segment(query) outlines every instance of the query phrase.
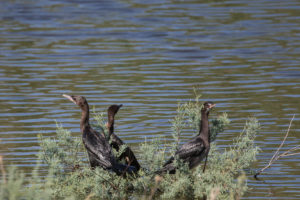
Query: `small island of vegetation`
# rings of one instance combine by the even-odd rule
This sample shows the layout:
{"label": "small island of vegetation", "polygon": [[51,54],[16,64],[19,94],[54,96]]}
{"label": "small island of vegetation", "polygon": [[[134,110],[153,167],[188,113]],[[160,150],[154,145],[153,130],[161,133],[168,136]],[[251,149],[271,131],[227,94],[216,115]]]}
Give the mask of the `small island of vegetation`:
{"label": "small island of vegetation", "polygon": [[[205,173],[202,164],[190,170],[188,164],[179,159],[175,155],[180,145],[182,133],[187,128],[193,129],[196,135],[199,131],[202,105],[199,94],[194,99],[187,102],[178,104],[177,114],[172,121],[172,135],[175,141],[171,144],[166,144],[162,137],[147,141],[139,145],[138,153],[140,160],[141,168],[137,173],[129,174],[118,174],[100,167],[92,169],[88,162],[88,157],[81,138],[73,136],[69,130],[64,129],[61,124],[57,124],[56,136],[46,137],[39,135],[40,144],[39,161],[29,177],[15,167],[4,169],[2,163],[2,179],[0,187],[0,199],[7,199],[11,200],[26,199],[125,199],[240,199],[247,190],[247,178],[245,170],[255,161],[259,149],[254,143],[255,137],[259,130],[259,123],[253,117],[246,122],[243,130],[233,140],[232,145],[225,149],[220,149],[215,141],[218,134],[222,132],[230,122],[226,113],[210,120],[210,149]],[[104,119],[105,114],[93,112],[94,123],[93,127],[104,134],[109,136],[109,130]],[[177,169],[175,174],[166,173],[162,174],[156,173],[163,165],[170,156],[175,156],[174,165]],[[118,151],[113,150],[115,157],[120,156],[126,149],[125,143]],[[41,171],[46,175],[40,176]]]}

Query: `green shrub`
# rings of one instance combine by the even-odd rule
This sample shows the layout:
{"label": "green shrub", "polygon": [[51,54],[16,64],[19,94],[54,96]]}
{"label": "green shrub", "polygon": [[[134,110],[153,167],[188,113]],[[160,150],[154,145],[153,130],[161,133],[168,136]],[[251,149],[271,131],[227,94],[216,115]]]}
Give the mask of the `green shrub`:
{"label": "green shrub", "polygon": [[[209,198],[214,194],[216,199],[239,199],[247,189],[246,178],[244,169],[249,167],[251,163],[255,161],[258,149],[254,144],[255,136],[259,129],[259,125],[256,119],[249,119],[240,135],[235,138],[233,143],[228,149],[218,149],[216,144],[212,142],[205,173],[202,172],[201,165],[190,171],[186,164],[176,161],[179,170],[173,175],[167,174],[163,176],[155,175],[155,171],[161,167],[169,156],[174,154],[179,145],[181,134],[186,128],[192,128],[198,134],[201,115],[201,104],[199,100],[200,95],[196,95],[195,100],[178,104],[178,114],[172,122],[172,126],[174,142],[171,146],[165,145],[162,137],[142,143],[139,150],[143,169],[136,175],[124,178],[113,173],[99,168],[91,170],[87,161],[87,156],[80,137],[73,137],[69,131],[64,129],[61,125],[57,125],[56,136],[46,138],[39,135],[41,149],[39,156],[40,161],[47,165],[48,174],[42,178],[37,174],[41,167],[39,162],[32,172],[32,176],[26,179],[23,173],[15,168],[10,169],[6,178],[6,182],[2,181],[0,187],[0,199],[96,199],[172,199],[176,198],[183,199],[201,199],[205,196]],[[218,133],[222,132],[229,123],[226,113],[210,121],[211,133],[211,141],[214,141]],[[98,130],[107,132],[103,118],[104,114],[96,114],[96,118]]]}

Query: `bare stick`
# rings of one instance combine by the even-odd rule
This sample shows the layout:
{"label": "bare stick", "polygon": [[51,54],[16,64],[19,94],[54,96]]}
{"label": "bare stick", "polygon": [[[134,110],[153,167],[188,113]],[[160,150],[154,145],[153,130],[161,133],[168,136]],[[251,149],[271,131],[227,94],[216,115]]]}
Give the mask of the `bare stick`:
{"label": "bare stick", "polygon": [[254,179],[255,177],[257,180],[257,176],[261,174],[264,170],[268,168],[277,160],[281,157],[290,156],[298,154],[300,154],[300,152],[295,152],[295,153],[292,151],[298,150],[300,149],[300,145],[297,145],[297,146],[290,149],[280,154],[279,153],[280,150],[285,142],[287,138],[293,121],[295,117],[295,114],[294,114],[292,119],[291,120],[286,134],[283,140],[278,148],[267,165],[254,175]]}
{"label": "bare stick", "polygon": [[282,157],[290,156],[300,154],[300,152],[296,153],[282,155]]}
{"label": "bare stick", "polygon": [[287,137],[288,137],[288,136],[292,122],[295,116],[295,114],[294,114],[292,119],[291,120],[286,134],[282,142],[277,150],[271,159],[272,162],[277,156],[279,152],[279,151],[285,142]]}
{"label": "bare stick", "polygon": [[289,150],[289,151],[293,151],[300,148],[300,145],[298,145],[294,147]]}

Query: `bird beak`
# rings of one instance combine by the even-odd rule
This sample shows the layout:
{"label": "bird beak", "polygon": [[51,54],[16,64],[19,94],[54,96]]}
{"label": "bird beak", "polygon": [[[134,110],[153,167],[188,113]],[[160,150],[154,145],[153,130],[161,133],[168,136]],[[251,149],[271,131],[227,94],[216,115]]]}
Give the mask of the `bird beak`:
{"label": "bird beak", "polygon": [[71,101],[75,104],[76,104],[75,100],[69,95],[64,94],[61,96],[63,96]]}
{"label": "bird beak", "polygon": [[210,109],[216,106],[216,104],[209,104],[209,109]]}

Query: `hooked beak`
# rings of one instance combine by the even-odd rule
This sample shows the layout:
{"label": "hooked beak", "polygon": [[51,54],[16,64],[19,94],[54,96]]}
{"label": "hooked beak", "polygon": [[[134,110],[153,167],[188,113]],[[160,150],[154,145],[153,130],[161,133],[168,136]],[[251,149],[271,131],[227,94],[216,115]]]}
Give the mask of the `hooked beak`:
{"label": "hooked beak", "polygon": [[216,104],[209,104],[209,109],[210,109],[216,106]]}
{"label": "hooked beak", "polygon": [[115,105],[111,105],[108,109],[108,115],[110,116],[114,116],[123,105],[121,104],[118,105],[114,104]]}
{"label": "hooked beak", "polygon": [[72,96],[65,94],[61,95],[63,96],[71,101],[75,104],[77,103],[75,101],[72,97]]}

